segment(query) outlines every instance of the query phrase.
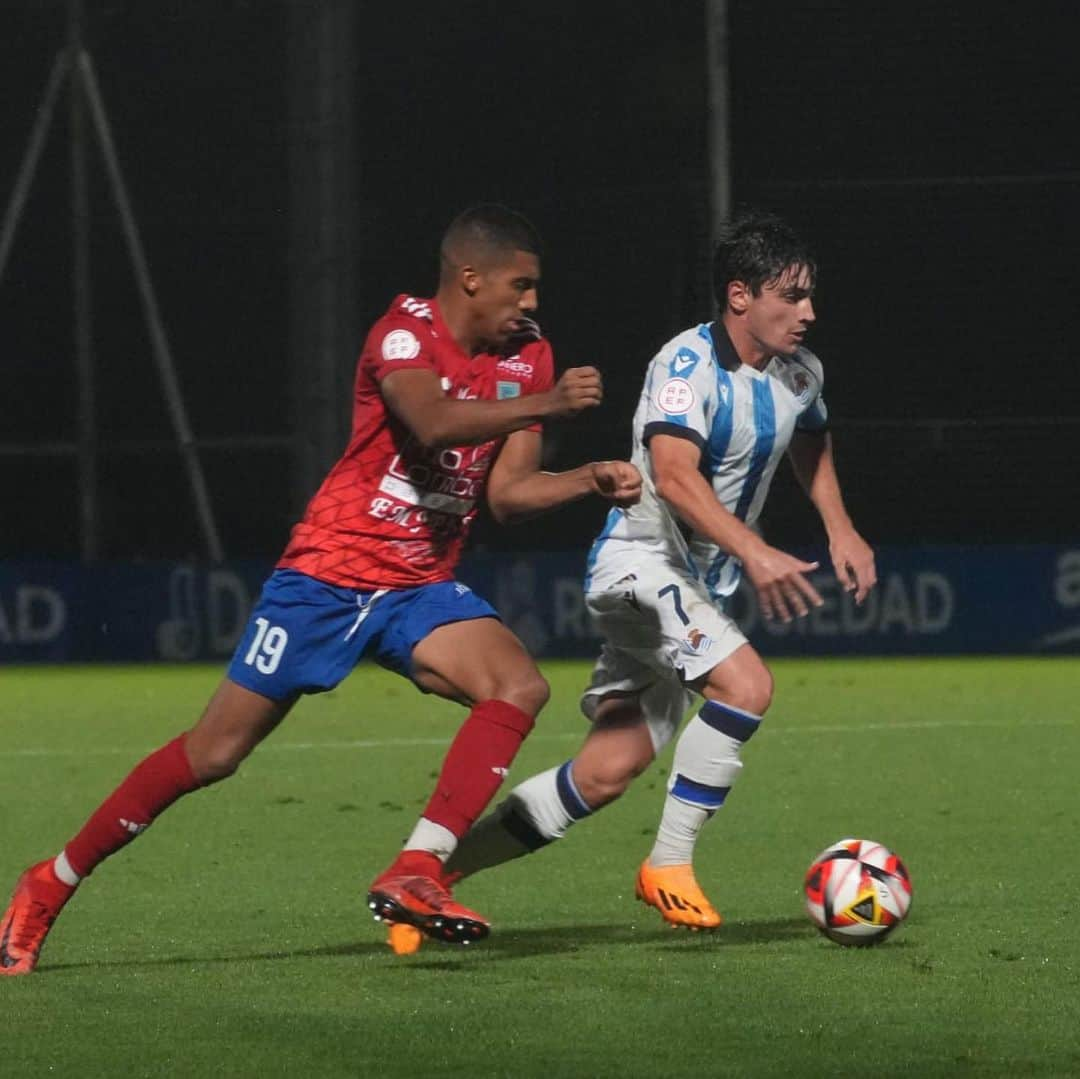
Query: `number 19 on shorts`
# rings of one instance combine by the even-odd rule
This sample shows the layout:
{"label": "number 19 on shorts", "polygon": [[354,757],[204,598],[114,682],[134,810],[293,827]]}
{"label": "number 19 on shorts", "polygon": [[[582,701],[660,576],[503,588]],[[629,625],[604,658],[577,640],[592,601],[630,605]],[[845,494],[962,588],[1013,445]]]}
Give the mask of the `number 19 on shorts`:
{"label": "number 19 on shorts", "polygon": [[288,642],[287,630],[279,626],[272,626],[264,617],[256,617],[255,622],[257,628],[255,636],[244,658],[244,663],[249,666],[253,666],[263,674],[271,675],[276,672]]}

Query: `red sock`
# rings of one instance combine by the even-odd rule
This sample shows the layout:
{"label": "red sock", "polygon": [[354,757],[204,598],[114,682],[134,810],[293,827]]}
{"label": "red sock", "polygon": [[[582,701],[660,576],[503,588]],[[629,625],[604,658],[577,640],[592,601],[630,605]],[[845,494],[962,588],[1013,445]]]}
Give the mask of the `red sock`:
{"label": "red sock", "polygon": [[522,742],[533,726],[533,718],[515,706],[501,700],[489,700],[477,704],[472,710],[453,741],[442,766],[435,792],[423,813],[424,817],[446,828],[459,838],[465,834],[486,807],[501,784]]}
{"label": "red sock", "polygon": [[100,862],[135,838],[164,810],[181,796],[201,786],[193,773],[183,745],[183,736],[179,736],[141,761],[93,814],[80,831],[67,845],[65,852],[73,870],[81,877],[87,876]]}

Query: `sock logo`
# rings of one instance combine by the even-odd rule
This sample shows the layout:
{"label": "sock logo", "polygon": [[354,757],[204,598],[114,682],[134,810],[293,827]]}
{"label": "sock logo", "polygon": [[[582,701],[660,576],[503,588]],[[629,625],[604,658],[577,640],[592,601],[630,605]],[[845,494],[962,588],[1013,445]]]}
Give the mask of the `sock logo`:
{"label": "sock logo", "polygon": [[134,836],[137,836],[148,828],[148,823],[140,823],[128,820],[124,818],[119,818],[119,823],[123,828]]}
{"label": "sock logo", "polygon": [[495,774],[505,779],[509,774],[509,768],[498,766],[492,766],[491,771]]}

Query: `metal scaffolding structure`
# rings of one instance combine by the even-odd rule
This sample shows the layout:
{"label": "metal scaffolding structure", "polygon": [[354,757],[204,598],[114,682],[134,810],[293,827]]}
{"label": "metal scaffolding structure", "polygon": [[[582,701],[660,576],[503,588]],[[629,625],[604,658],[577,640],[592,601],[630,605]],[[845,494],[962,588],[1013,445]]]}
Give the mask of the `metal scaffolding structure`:
{"label": "metal scaffolding structure", "polygon": [[706,26],[706,57],[708,104],[708,147],[711,234],[710,252],[714,246],[719,225],[731,213],[731,188],[730,71],[728,52],[728,0],[707,0],[705,12]]}
{"label": "metal scaffolding structure", "polygon": [[214,561],[222,561],[224,551],[195,439],[188,416],[139,229],[120,163],[95,68],[85,44],[85,14],[82,0],[69,0],[67,42],[55,59],[0,230],[0,284],[3,277],[55,114],[57,99],[66,80],[69,93],[71,193],[70,208],[74,310],[74,341],[78,394],[77,436],[75,442],[43,447],[19,446],[19,453],[74,454],[78,464],[80,552],[84,562],[95,562],[101,555],[100,495],[98,477],[99,443],[97,419],[92,296],[92,271],[89,236],[88,135],[95,135],[131,262],[149,336],[153,357],[177,447],[182,458],[207,556]]}
{"label": "metal scaffolding structure", "polygon": [[357,200],[356,196],[354,39],[356,12],[353,0],[297,0],[289,6],[289,41],[290,311],[291,392],[295,432],[294,501],[301,506],[343,449],[349,431],[349,388],[358,345]]}

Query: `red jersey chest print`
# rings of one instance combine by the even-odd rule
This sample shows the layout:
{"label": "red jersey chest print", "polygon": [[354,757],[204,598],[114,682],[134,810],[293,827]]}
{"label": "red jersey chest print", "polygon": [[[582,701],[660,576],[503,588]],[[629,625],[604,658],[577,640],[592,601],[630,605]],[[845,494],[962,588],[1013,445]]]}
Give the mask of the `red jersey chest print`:
{"label": "red jersey chest print", "polygon": [[278,568],[292,568],[332,584],[360,589],[412,587],[452,578],[492,464],[503,442],[501,438],[478,445],[427,450],[388,409],[379,388],[382,379],[397,370],[421,368],[435,371],[445,394],[460,399],[503,399],[547,390],[553,385],[553,359],[547,340],[531,341],[509,356],[482,353],[469,358],[452,339],[434,301],[399,295],[368,335],[356,371],[351,440],[294,528]]}

